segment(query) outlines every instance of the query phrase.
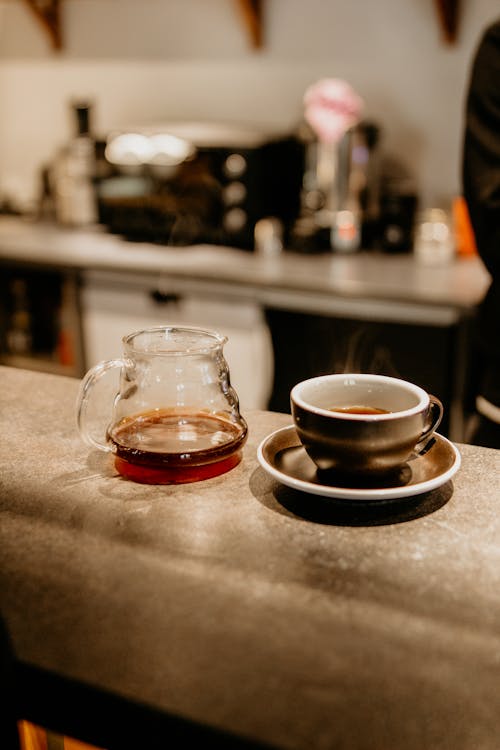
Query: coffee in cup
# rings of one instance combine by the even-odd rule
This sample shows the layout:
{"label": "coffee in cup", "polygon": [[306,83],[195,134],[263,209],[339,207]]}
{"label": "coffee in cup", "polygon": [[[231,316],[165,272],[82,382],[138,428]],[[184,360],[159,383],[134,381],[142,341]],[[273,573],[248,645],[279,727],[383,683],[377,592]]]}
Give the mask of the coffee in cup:
{"label": "coffee in cup", "polygon": [[293,387],[290,395],[292,416],[298,436],[308,454],[320,470],[368,476],[375,476],[396,471],[425,449],[442,419],[443,407],[440,400],[413,383],[400,379],[381,375],[352,373],[320,376],[300,382]]}

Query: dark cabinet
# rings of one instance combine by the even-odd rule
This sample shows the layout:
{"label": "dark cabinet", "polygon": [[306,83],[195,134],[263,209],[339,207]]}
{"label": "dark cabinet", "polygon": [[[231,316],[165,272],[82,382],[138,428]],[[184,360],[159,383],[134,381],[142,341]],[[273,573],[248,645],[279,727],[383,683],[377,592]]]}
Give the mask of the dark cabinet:
{"label": "dark cabinet", "polygon": [[22,266],[6,266],[1,267],[0,282],[0,363],[28,369],[78,376],[82,375],[82,363],[78,284],[76,275],[52,269],[27,269]]}
{"label": "dark cabinet", "polygon": [[293,385],[303,379],[333,372],[371,372],[410,380],[440,398],[445,406],[445,415],[439,431],[448,437],[458,389],[455,369],[457,364],[458,338],[462,333],[458,326],[430,326],[419,324],[358,320],[274,309],[267,309],[266,316],[271,333],[275,356],[274,382],[268,409],[290,413],[289,394]]}

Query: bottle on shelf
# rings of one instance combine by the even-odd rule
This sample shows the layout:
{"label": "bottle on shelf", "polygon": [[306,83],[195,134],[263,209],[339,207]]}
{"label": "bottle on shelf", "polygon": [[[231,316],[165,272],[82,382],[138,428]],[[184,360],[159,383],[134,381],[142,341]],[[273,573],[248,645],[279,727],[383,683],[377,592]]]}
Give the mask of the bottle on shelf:
{"label": "bottle on shelf", "polygon": [[96,165],[95,140],[92,136],[90,121],[91,105],[87,102],[73,102],[72,107],[75,123],[75,135],[60,151],[55,161],[53,171],[56,219],[59,223],[70,226],[83,226],[95,223],[98,216],[94,180]]}

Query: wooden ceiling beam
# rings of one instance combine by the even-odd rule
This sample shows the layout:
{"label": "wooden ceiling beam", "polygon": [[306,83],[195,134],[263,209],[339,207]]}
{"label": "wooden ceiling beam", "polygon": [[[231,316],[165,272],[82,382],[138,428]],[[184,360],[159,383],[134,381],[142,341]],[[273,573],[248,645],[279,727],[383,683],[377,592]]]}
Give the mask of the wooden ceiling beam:
{"label": "wooden ceiling beam", "polygon": [[460,0],[435,0],[436,9],[440,23],[441,29],[444,39],[447,43],[452,44],[456,41],[458,31],[459,19],[459,10]]}
{"label": "wooden ceiling beam", "polygon": [[[62,0],[22,0],[49,36],[52,49],[58,51],[62,49],[62,39],[61,12]],[[261,48],[263,43],[262,18],[264,0],[236,0],[239,11],[249,35],[252,47],[256,49]],[[459,22],[459,10],[460,0],[434,0],[444,40],[452,45],[456,40]]]}
{"label": "wooden ceiling beam", "polygon": [[48,35],[49,37],[52,49],[58,51],[62,49],[61,12],[61,4],[62,0],[24,0],[24,2]]}
{"label": "wooden ceiling beam", "polygon": [[262,47],[263,36],[262,33],[262,12],[263,0],[237,0],[238,6],[249,35],[252,47],[256,49]]}

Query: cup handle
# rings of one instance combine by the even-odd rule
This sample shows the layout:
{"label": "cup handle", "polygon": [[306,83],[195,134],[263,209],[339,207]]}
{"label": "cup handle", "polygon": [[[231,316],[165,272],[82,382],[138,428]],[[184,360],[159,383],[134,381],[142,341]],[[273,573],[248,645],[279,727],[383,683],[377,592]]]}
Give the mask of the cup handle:
{"label": "cup handle", "polygon": [[99,403],[99,395],[107,394],[106,405],[101,400],[101,408],[95,410],[99,417],[97,421],[101,432],[105,437],[105,432],[111,419],[111,412],[106,423],[104,415],[108,414],[106,410],[109,406],[113,407],[114,399],[118,394],[115,388],[114,397],[104,388],[105,384],[104,378],[115,368],[121,368],[126,365],[124,359],[114,359],[100,362],[88,371],[81,381],[76,405],[77,421],[77,426],[81,436],[85,443],[104,452],[111,452],[113,448],[103,440],[96,438],[93,433],[97,427],[93,423],[89,412],[92,406],[97,407]]}
{"label": "cup handle", "polygon": [[438,398],[433,395],[429,394],[429,406],[427,414],[426,423],[425,427],[415,448],[414,452],[417,456],[425,453],[433,440],[433,435],[441,423],[444,412],[444,408],[442,403]]}

